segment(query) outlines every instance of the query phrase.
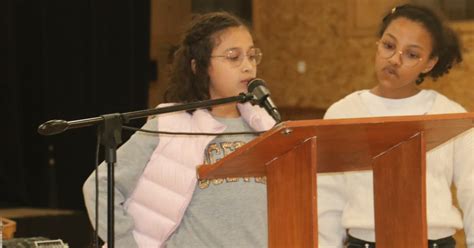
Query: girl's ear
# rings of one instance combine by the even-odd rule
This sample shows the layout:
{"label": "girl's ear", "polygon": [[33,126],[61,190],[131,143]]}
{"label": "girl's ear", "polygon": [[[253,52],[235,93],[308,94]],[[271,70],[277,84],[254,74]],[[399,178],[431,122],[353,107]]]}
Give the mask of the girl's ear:
{"label": "girl's ear", "polygon": [[431,58],[428,62],[426,67],[422,72],[422,73],[426,73],[430,72],[437,63],[439,59],[438,57],[433,57],[435,58]]}
{"label": "girl's ear", "polygon": [[193,59],[191,61],[191,67],[193,74],[196,74],[196,61],[197,60]]}

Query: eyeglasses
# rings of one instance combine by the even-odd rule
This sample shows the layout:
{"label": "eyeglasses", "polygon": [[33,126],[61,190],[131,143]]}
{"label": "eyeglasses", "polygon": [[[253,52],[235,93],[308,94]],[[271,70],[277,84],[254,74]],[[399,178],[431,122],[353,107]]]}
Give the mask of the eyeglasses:
{"label": "eyeglasses", "polygon": [[399,50],[398,51],[395,43],[390,41],[385,40],[381,40],[376,43],[377,45],[377,49],[378,53],[381,57],[385,59],[389,59],[395,55],[396,54],[401,56],[401,61],[402,65],[404,65],[408,67],[412,67],[416,66],[419,62],[423,60],[420,53],[410,48],[404,51]]}
{"label": "eyeglasses", "polygon": [[234,49],[230,49],[226,51],[224,55],[211,55],[211,58],[220,57],[224,58],[233,66],[237,67],[241,65],[244,60],[245,57],[249,58],[248,59],[252,64],[253,65],[257,65],[261,62],[263,54],[259,48],[252,48],[245,54],[241,49],[235,48]]}

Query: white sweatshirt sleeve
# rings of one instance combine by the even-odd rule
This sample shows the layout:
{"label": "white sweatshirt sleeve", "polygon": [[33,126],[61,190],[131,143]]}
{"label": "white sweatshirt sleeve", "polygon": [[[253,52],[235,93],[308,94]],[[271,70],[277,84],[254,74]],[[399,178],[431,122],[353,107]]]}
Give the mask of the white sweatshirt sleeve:
{"label": "white sweatshirt sleeve", "polygon": [[454,144],[454,181],[457,191],[457,198],[460,206],[463,212],[464,229],[466,237],[466,243],[468,248],[474,248],[474,128],[457,137]]}
{"label": "white sweatshirt sleeve", "polygon": [[344,187],[344,177],[343,173],[325,173],[323,174],[318,174],[317,180],[318,190],[317,188],[318,200],[318,240],[320,248],[343,248],[343,243],[346,237],[346,231],[342,224],[342,215],[345,204]]}
{"label": "white sweatshirt sleeve", "polygon": [[[346,200],[344,188],[345,182],[343,173],[323,173],[318,175],[317,179],[318,209],[318,238],[319,248],[342,248],[344,241],[346,238],[346,231],[342,224],[342,215],[346,202]],[[346,117],[338,111],[339,107],[342,103],[339,102],[332,105],[325,114],[324,119],[333,119]]]}

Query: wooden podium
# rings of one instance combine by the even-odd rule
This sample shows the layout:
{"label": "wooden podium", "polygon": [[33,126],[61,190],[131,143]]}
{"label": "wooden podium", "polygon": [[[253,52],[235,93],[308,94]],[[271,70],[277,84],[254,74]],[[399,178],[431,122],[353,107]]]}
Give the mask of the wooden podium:
{"label": "wooden podium", "polygon": [[365,170],[373,170],[374,182],[374,200],[377,247],[427,247],[427,238],[425,164],[425,152],[474,127],[474,113],[436,115],[322,120],[292,121],[284,122],[250,142],[215,164],[199,166],[198,175],[200,179],[208,179],[232,177],[252,177],[267,176],[268,236],[269,247],[318,247],[317,194],[317,173]]}

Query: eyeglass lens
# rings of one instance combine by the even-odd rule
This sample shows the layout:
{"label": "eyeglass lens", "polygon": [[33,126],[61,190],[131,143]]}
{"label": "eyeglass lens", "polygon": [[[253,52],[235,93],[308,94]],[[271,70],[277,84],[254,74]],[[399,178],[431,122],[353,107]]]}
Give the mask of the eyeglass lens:
{"label": "eyeglass lens", "polygon": [[383,58],[388,59],[395,55],[401,55],[401,60],[402,64],[407,66],[412,67],[419,63],[420,60],[421,62],[421,57],[420,53],[411,49],[407,49],[403,51],[399,51],[397,48],[396,44],[390,41],[382,40],[381,40],[377,43],[378,51],[379,55]]}

